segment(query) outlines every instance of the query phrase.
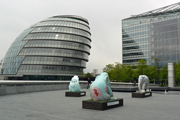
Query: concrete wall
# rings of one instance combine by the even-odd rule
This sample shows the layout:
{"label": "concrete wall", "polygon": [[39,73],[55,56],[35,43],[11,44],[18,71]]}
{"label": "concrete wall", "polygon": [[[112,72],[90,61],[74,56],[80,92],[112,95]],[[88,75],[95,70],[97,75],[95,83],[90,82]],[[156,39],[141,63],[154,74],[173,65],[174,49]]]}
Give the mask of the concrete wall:
{"label": "concrete wall", "polygon": [[[30,85],[27,84],[23,85],[13,85],[15,86],[3,85],[1,83],[0,88],[0,96],[4,95],[17,94],[23,93],[38,92],[43,91],[58,90],[63,90],[67,89],[68,90],[69,83],[67,81],[66,83],[50,84],[43,84],[35,85],[37,84],[33,85],[32,84]],[[87,87],[87,82],[80,82],[81,88],[83,89]]]}
{"label": "concrete wall", "polygon": [[174,63],[168,63],[168,87],[175,87],[175,70]]}

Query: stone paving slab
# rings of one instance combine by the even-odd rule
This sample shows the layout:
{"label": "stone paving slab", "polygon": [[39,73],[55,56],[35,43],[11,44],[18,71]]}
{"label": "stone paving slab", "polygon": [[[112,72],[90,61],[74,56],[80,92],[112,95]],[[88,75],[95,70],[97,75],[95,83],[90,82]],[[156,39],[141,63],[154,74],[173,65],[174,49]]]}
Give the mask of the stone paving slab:
{"label": "stone paving slab", "polygon": [[102,111],[87,109],[82,109],[82,100],[88,99],[90,98],[89,89],[82,89],[86,91],[87,95],[83,97],[65,97],[64,95],[67,90],[50,91],[30,93],[23,94],[19,94],[4,96],[0,96],[0,120],[180,120],[180,94],[163,94],[153,93],[152,97],[142,98],[132,98],[131,93],[123,92],[113,92],[115,97],[124,99],[124,106]]}

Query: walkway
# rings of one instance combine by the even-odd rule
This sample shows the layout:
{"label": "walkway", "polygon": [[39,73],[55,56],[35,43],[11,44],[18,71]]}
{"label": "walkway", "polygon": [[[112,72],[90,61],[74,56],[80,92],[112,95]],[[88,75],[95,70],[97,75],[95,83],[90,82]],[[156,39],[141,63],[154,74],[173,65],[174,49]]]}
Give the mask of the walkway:
{"label": "walkway", "polygon": [[84,109],[82,109],[82,100],[89,99],[89,90],[83,89],[87,91],[87,96],[83,97],[65,97],[65,90],[39,92],[23,94],[10,95],[4,96],[0,96],[0,120],[179,120],[180,116],[180,95],[177,91],[175,92],[167,93],[166,95],[161,92],[161,94],[155,92],[152,97],[142,98],[132,98],[131,93],[119,92],[114,92],[114,96],[118,98],[124,98],[124,106],[103,111]]}

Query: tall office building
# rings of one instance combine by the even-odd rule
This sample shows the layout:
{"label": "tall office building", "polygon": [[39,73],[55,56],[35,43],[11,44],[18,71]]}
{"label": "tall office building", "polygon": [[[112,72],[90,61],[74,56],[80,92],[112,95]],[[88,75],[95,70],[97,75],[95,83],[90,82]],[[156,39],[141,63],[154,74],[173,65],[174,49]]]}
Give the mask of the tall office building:
{"label": "tall office building", "polygon": [[167,65],[167,63],[172,62],[178,62],[180,59],[180,3],[175,3],[177,4],[174,4],[157,9],[137,15],[133,15],[130,17],[122,20],[122,31],[123,59],[123,63],[128,64],[137,64],[138,60],[143,59],[147,60],[148,65],[153,65],[155,61],[151,58],[153,57],[158,58],[161,66]]}
{"label": "tall office building", "polygon": [[81,76],[83,75],[83,69],[86,68],[86,63],[90,54],[91,42],[91,35],[88,20],[79,16],[67,15],[63,15],[61,16],[54,16],[46,19],[33,25],[22,32],[15,40],[11,45],[4,58],[3,64],[1,70],[1,76],[5,76],[5,79],[12,80],[20,80],[18,79],[27,80],[70,80],[72,76],[76,75]]}
{"label": "tall office building", "polygon": [[94,77],[98,75],[98,69],[93,69],[93,75]]}

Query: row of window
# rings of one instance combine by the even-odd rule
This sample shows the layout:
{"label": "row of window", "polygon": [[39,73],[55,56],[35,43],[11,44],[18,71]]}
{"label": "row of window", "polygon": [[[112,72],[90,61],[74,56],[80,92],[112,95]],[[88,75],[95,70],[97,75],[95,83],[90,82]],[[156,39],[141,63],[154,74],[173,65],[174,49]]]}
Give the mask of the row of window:
{"label": "row of window", "polygon": [[180,46],[179,41],[173,40],[171,41],[166,41],[152,42],[151,44],[151,48],[155,50],[155,49],[159,50],[157,49],[162,50],[163,50],[163,49],[167,51],[167,50],[170,51],[176,49],[177,48],[178,50]]}
{"label": "row of window", "polygon": [[147,29],[148,28],[148,24],[140,24],[136,26],[124,27],[123,30],[125,32],[135,31],[143,29]]}
{"label": "row of window", "polygon": [[[171,19],[173,20],[162,21],[150,24],[152,25],[151,28],[157,27],[155,28],[157,32],[158,31],[160,30],[161,32],[162,30],[166,31],[170,31],[176,28],[177,26],[177,19]],[[137,25],[130,26],[124,27],[123,28],[124,33],[125,32],[134,31],[142,29],[147,29],[149,25],[147,24],[139,24]]]}
{"label": "row of window", "polygon": [[23,72],[23,74],[26,73],[31,74],[29,73],[37,74],[41,73],[41,74],[45,73],[46,74],[77,74],[75,73],[80,74],[82,74],[83,70],[82,68],[73,67],[59,66],[43,65],[21,65],[18,71],[18,73],[22,74]]}
{"label": "row of window", "polygon": [[38,39],[42,39],[42,40],[46,39],[61,40],[72,41],[86,44],[90,46],[90,40],[86,38],[79,36],[67,34],[63,34],[57,33],[59,34],[53,33],[33,33],[35,34],[30,34],[25,37],[24,40]]}
{"label": "row of window", "polygon": [[54,56],[59,56],[72,57],[84,59],[88,60],[88,54],[83,52],[71,50],[59,49],[51,49],[47,48],[49,49],[43,48],[23,48],[19,54],[20,55],[39,55]]}
{"label": "row of window", "polygon": [[133,49],[131,50],[125,50],[124,49],[123,54],[130,53],[145,52],[149,49]]}
{"label": "row of window", "polygon": [[87,23],[83,21],[71,18],[49,18],[44,21],[51,20],[62,20],[66,21],[77,22],[83,24],[87,26],[89,26],[88,23]]}
{"label": "row of window", "polygon": [[79,29],[64,27],[38,27],[34,29],[31,33],[38,32],[58,32],[67,33],[81,35],[89,38],[90,40],[90,33],[84,31]]}
{"label": "row of window", "polygon": [[136,45],[129,47],[130,46],[124,47],[123,46],[123,50],[127,50],[138,49],[148,49],[148,44],[140,44],[142,45],[138,45],[134,46]]}
{"label": "row of window", "polygon": [[9,62],[3,63],[3,65],[2,69],[13,68],[18,68],[21,63],[22,59],[20,62],[16,62],[15,60],[15,62],[11,61]]}
{"label": "row of window", "polygon": [[158,40],[163,39],[168,39],[177,38],[178,36],[178,31],[174,31],[170,32],[158,33],[156,33],[150,34],[152,35],[150,36],[156,40],[157,40],[160,39]]}
{"label": "row of window", "polygon": [[124,38],[135,37],[140,36],[144,36],[148,35],[148,31],[147,30],[145,31],[140,31],[132,33],[127,33],[121,36]]}
{"label": "row of window", "polygon": [[144,53],[143,52],[139,52],[137,53],[133,53],[123,54],[123,57],[128,56],[133,56],[144,55]]}
{"label": "row of window", "polygon": [[137,44],[144,42],[148,42],[148,37],[143,37],[139,38],[136,38],[132,40],[133,39],[125,40],[123,38],[123,46],[127,44],[131,44],[131,43],[135,44],[139,43]]}
{"label": "row of window", "polygon": [[171,53],[173,54],[169,54],[163,55],[165,54],[159,55],[154,55],[154,57],[158,58],[162,61],[174,62],[175,60],[179,60],[180,58],[180,54],[179,53],[177,54]]}
{"label": "row of window", "polygon": [[138,56],[129,56],[123,57],[123,60],[127,60],[138,59],[136,58],[140,59],[144,59],[148,57],[149,56],[140,55],[136,55]]}
{"label": "row of window", "polygon": [[175,23],[176,24],[178,24],[177,21],[178,23],[177,18],[176,16],[175,18],[168,20],[155,22],[153,23],[151,23],[151,28],[154,27],[162,27],[166,25],[170,25],[170,26]]}
{"label": "row of window", "polygon": [[16,74],[18,69],[19,68],[4,68],[6,69],[2,68],[1,70],[1,74]]}
{"label": "row of window", "polygon": [[87,26],[77,23],[76,23],[65,21],[43,21],[45,22],[41,22],[34,25],[37,26],[64,26],[77,28],[82,29],[86,31],[90,32],[89,26],[88,28]]}
{"label": "row of window", "polygon": [[136,49],[140,49],[140,47],[138,46],[134,46],[130,47],[123,47],[123,50],[127,50]]}
{"label": "row of window", "polygon": [[131,60],[123,60],[123,63],[128,63],[137,62],[141,59],[135,59]]}
{"label": "row of window", "polygon": [[[163,26],[158,27],[153,25],[153,28],[150,29],[155,33],[159,32],[163,32],[174,31],[178,29],[177,23],[173,23],[175,24],[169,24],[171,25],[168,24],[167,26],[167,24]],[[179,22],[179,24],[180,24],[180,23]]]}
{"label": "row of window", "polygon": [[[177,53],[180,54],[180,52],[179,52],[179,47],[176,46],[172,46],[172,47],[166,47],[165,49],[164,48],[160,48],[160,49],[152,49],[152,52],[151,53],[152,53],[152,55],[168,55],[168,54],[173,54],[173,53],[176,54]],[[174,48],[173,48],[174,47]]]}
{"label": "row of window", "polygon": [[124,27],[133,26],[139,24],[137,25],[141,24],[145,24],[143,23],[148,24],[150,22],[150,18],[145,18],[147,17],[141,18],[143,17],[139,18],[141,17],[137,18],[133,18],[135,19],[131,18],[133,19],[123,20],[122,23],[123,28]]}
{"label": "row of window", "polygon": [[78,43],[69,42],[63,41],[54,41],[40,40],[35,40],[31,41],[27,41],[29,42],[24,46],[27,47],[52,47],[61,48],[65,48],[76,49],[85,51],[89,53],[90,49],[88,46]]}
{"label": "row of window", "polygon": [[160,16],[162,17],[157,16],[159,17],[148,17],[150,18],[146,17],[132,18],[133,19],[123,20],[122,23],[123,28],[124,27],[133,25],[138,24],[146,23],[146,24],[151,22],[152,23],[156,23],[164,21],[168,21],[178,18],[180,18],[180,15],[176,15],[179,13],[177,11],[176,13],[172,13],[167,15],[167,14]]}
{"label": "row of window", "polygon": [[78,59],[67,58],[57,57],[25,57],[22,63],[23,64],[46,64],[61,65],[71,65],[75,66],[84,67],[86,66],[86,61]]}

